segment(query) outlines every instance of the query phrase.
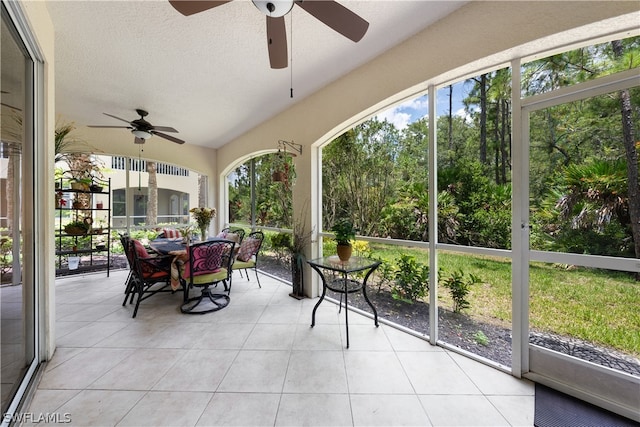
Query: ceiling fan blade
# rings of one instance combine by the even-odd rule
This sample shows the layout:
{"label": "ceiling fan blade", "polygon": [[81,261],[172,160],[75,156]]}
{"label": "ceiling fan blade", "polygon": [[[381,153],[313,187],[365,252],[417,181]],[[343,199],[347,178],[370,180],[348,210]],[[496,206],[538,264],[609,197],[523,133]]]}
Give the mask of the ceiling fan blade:
{"label": "ceiling fan blade", "polygon": [[182,140],[174,137],[170,135],[165,134],[160,132],[157,132],[154,130],[151,131],[152,134],[179,144],[183,144],[186,142]]}
{"label": "ceiling fan blade", "polygon": [[102,113],[108,116],[116,119],[130,124],[131,122],[129,121],[116,116],[108,113]]}
{"label": "ceiling fan blade", "polygon": [[170,4],[179,12],[185,16],[189,16],[224,4],[229,2],[232,0],[222,0],[218,1],[210,0],[198,0],[194,1],[190,0],[169,0]]}
{"label": "ceiling fan blade", "polygon": [[172,127],[164,126],[153,126],[153,131],[172,132],[178,133],[178,131]]}
{"label": "ceiling fan blade", "polygon": [[369,23],[358,15],[348,9],[335,1],[331,0],[320,1],[302,0],[296,0],[295,3],[316,18],[339,33],[355,42],[360,41],[367,31]]}
{"label": "ceiling fan blade", "polygon": [[270,64],[272,69],[279,69],[286,68],[288,63],[286,30],[284,17],[274,18],[267,16],[267,34],[268,48]]}
{"label": "ceiling fan blade", "polygon": [[113,129],[134,129],[130,126],[111,126],[93,125],[87,125],[88,128],[94,128]]}
{"label": "ceiling fan blade", "polygon": [[[0,102],[0,105],[4,106],[17,111],[21,111],[23,110],[19,108],[9,104],[2,102]],[[7,92],[2,92],[5,93]]]}

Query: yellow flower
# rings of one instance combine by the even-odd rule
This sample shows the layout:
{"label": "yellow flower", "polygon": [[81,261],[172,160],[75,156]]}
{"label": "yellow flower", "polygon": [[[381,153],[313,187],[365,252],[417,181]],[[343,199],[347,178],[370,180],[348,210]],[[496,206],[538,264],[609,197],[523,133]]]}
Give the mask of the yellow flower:
{"label": "yellow flower", "polygon": [[206,228],[210,225],[211,219],[217,215],[217,212],[215,208],[195,207],[189,210],[192,214],[200,229]]}

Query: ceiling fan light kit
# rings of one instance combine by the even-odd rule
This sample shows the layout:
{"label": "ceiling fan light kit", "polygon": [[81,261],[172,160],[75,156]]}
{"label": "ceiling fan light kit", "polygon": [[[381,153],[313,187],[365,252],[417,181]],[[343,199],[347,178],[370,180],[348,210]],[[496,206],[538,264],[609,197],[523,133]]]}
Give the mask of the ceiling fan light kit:
{"label": "ceiling fan light kit", "polygon": [[87,127],[100,128],[118,128],[129,129],[135,137],[134,142],[136,144],[142,144],[153,135],[157,135],[157,136],[179,144],[184,144],[185,141],[170,135],[163,133],[166,132],[178,133],[178,131],[172,127],[162,126],[154,126],[143,118],[149,115],[147,111],[140,109],[135,109],[140,118],[135,120],[129,121],[108,113],[103,113],[108,116],[126,123],[128,123],[128,126],[114,126],[90,125]]}
{"label": "ceiling fan light kit", "polygon": [[134,136],[138,138],[143,139],[145,140],[150,138],[152,135],[152,134],[143,130],[139,130],[135,129],[131,131]]}

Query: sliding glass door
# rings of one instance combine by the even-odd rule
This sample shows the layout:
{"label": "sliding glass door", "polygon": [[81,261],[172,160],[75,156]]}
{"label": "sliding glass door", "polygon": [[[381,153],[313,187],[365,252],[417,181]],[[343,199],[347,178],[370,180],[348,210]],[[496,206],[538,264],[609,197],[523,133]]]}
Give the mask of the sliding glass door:
{"label": "sliding glass door", "polygon": [[0,31],[1,75],[0,168],[0,340],[2,425],[8,424],[16,410],[38,363],[37,330],[37,298],[35,274],[37,265],[34,248],[35,230],[35,152],[35,96],[36,66],[22,38],[24,28],[15,24],[15,17],[19,10],[15,3],[2,4],[2,13]]}

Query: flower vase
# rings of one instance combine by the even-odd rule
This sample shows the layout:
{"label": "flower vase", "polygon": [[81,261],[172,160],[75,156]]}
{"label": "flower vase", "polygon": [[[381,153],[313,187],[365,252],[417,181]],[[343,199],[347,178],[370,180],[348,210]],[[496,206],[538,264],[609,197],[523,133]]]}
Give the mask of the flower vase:
{"label": "flower vase", "polygon": [[207,236],[207,227],[204,227],[200,228],[200,241],[205,241]]}

